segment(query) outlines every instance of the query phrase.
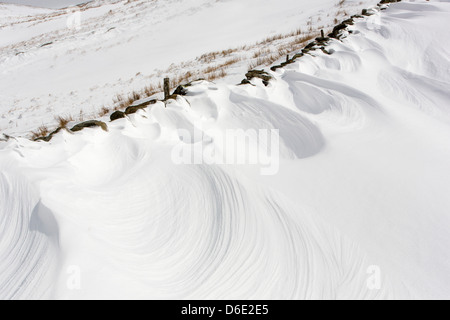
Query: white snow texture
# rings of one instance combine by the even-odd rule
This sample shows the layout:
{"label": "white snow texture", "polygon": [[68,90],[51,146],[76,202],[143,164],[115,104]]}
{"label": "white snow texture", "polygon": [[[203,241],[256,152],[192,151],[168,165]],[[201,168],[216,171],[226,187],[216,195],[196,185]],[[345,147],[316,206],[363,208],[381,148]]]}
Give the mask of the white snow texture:
{"label": "white snow texture", "polygon": [[[70,52],[93,48],[98,38],[82,32],[76,41],[73,34],[54,33],[64,39],[53,47],[36,49],[30,36],[40,37],[39,26],[26,26],[16,35],[31,45],[27,54],[15,56],[13,38],[3,37],[12,26],[1,27],[0,85],[3,131],[16,137],[0,143],[0,299],[382,299],[450,299],[450,169],[450,74],[449,1],[404,1],[355,22],[345,40],[331,40],[327,55],[318,49],[275,72],[267,88],[260,79],[252,79],[252,85],[235,86],[235,76],[216,82],[196,81],[185,96],[166,104],[159,102],[125,118],[108,123],[108,133],[96,127],[76,133],[60,132],[49,142],[34,142],[20,136],[35,125],[53,116],[55,110],[65,112],[68,90],[79,91],[73,101],[105,98],[117,89],[116,84],[106,85],[106,79],[128,78],[143,68],[157,67],[154,61],[148,61],[140,36],[120,46],[112,40],[123,41],[125,32],[140,33],[136,20],[120,29],[98,49],[76,59]],[[272,1],[261,1],[260,13],[244,22],[236,11],[236,27],[190,27],[187,21],[221,11],[219,25],[245,0],[212,1],[189,1],[149,1],[165,22],[173,12],[184,45],[192,40],[192,46],[183,51],[168,44],[154,49],[162,64],[189,59],[207,51],[260,39],[286,19],[286,33],[294,28],[294,19],[336,6],[336,1]],[[259,165],[224,165],[218,164],[176,165],[172,160],[172,149],[186,143],[215,144],[219,135],[230,129],[280,129],[280,167],[276,175],[262,177]],[[51,82],[62,94],[45,108],[37,108],[27,121],[14,121],[19,113],[25,117],[27,98],[40,95]],[[177,129],[201,128],[210,141],[180,141]],[[116,2],[92,8],[102,14],[124,3]],[[126,49],[131,52],[128,63],[113,65]],[[217,31],[219,40],[207,47],[204,38]],[[39,15],[53,14],[50,9],[28,9]],[[10,113],[5,101],[16,101],[18,107]],[[0,9],[19,12],[21,7],[3,5]],[[95,82],[100,87],[83,96]],[[46,71],[46,79],[32,85]],[[273,12],[276,21],[263,18]],[[362,7],[375,4],[368,1]]]}

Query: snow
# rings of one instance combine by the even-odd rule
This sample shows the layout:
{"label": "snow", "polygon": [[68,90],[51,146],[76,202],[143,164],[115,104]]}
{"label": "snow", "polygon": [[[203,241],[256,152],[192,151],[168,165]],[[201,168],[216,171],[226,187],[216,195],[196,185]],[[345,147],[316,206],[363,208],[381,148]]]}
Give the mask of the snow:
{"label": "snow", "polygon": [[[118,1],[94,2],[79,11],[81,28],[67,26],[74,13],[70,10],[56,10],[46,15],[16,19],[0,28],[0,93],[0,114],[6,116],[0,119],[0,129],[7,134],[25,136],[43,124],[51,127],[56,125],[55,116],[79,116],[81,110],[87,119],[94,117],[103,106],[113,107],[113,98],[117,95],[127,95],[148,85],[161,83],[164,76],[175,77],[188,71],[200,71],[208,66],[195,59],[206,53],[249,45],[273,35],[291,32],[300,28],[307,32],[309,20],[313,28],[333,26],[335,17],[343,19],[345,10],[349,14],[359,13],[361,9],[378,2],[374,0],[362,1],[348,0],[343,8],[338,7],[335,0],[305,0],[299,5],[298,0],[245,0],[217,1],[212,4],[210,0],[160,1]],[[257,48],[241,50],[227,58],[245,59],[231,70],[227,83],[240,82]],[[211,62],[211,67],[221,63],[225,60]],[[202,73],[190,80],[206,77]],[[52,45],[42,47],[46,42]]]}
{"label": "snow", "polygon": [[[260,80],[252,80],[253,85],[236,86],[227,78],[218,82],[199,81],[189,88],[188,96],[166,103],[159,102],[126,118],[108,124],[108,132],[98,129],[87,129],[74,134],[62,130],[49,143],[33,142],[20,136],[0,143],[0,298],[111,299],[122,298],[157,299],[448,299],[450,295],[449,207],[450,173],[448,166],[450,155],[449,65],[450,41],[446,34],[450,13],[449,2],[414,1],[392,4],[387,10],[359,20],[350,28],[353,32],[341,42],[333,40],[329,48],[334,54],[328,55],[318,50],[271,74],[274,78],[266,88]],[[173,162],[173,148],[187,145],[213,147],[229,129],[279,129],[279,171],[273,175],[260,175],[261,165],[214,164],[178,165]],[[116,76],[125,69],[104,74],[109,57],[91,79],[84,79],[82,69],[71,81],[100,81],[101,77]],[[190,132],[201,129],[208,140],[181,140],[180,129]],[[381,272],[380,288],[368,285],[373,269]],[[12,69],[8,69],[1,85],[6,86],[6,77],[14,91]],[[45,58],[40,66],[33,65],[27,84],[45,64]],[[251,31],[235,41],[254,41]],[[196,48],[187,48],[189,53],[180,52],[180,60],[195,53]],[[187,33],[186,43],[198,43]],[[26,129],[26,124],[20,124],[18,132]],[[40,48],[34,55],[45,55]],[[62,71],[59,61],[54,68]],[[17,68],[18,75],[26,69]]]}
{"label": "snow", "polygon": [[23,5],[37,7],[58,9],[90,2],[89,0],[84,0],[86,1],[80,0],[4,0],[0,2],[1,3],[8,3],[18,5]]}

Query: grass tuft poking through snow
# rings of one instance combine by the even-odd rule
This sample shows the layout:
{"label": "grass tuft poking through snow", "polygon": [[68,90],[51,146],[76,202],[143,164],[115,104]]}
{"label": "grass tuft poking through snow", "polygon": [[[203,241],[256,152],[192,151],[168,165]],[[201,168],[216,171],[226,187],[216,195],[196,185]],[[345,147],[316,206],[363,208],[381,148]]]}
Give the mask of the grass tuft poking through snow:
{"label": "grass tuft poking through snow", "polygon": [[34,140],[48,136],[48,135],[50,132],[49,128],[47,126],[43,125],[42,125],[36,130],[31,132],[31,139]]}
{"label": "grass tuft poking through snow", "polygon": [[57,116],[56,119],[58,123],[58,127],[61,128],[67,128],[67,125],[74,120],[72,116]]}

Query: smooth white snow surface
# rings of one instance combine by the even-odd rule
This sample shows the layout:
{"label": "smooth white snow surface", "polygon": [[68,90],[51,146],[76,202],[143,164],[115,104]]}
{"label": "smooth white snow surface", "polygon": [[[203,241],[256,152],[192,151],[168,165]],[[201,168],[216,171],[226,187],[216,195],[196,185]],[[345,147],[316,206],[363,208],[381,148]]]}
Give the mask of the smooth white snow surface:
{"label": "smooth white snow surface", "polygon": [[[168,104],[158,103],[128,118],[109,123],[109,132],[91,128],[75,134],[63,131],[49,143],[36,143],[20,137],[0,143],[0,299],[52,298],[257,299],[313,299],[450,298],[450,212],[450,107],[449,37],[450,2],[415,1],[394,4],[386,11],[361,20],[351,28],[354,32],[342,42],[334,41],[330,47],[335,53],[326,56],[320,50],[273,74],[275,78],[267,88],[257,79],[254,86],[238,86],[222,83],[197,82],[186,96]],[[175,165],[170,157],[173,148],[182,144],[177,129],[203,128],[211,144],[225,129],[280,129],[280,172],[272,176],[260,176],[258,166],[230,165]],[[381,270],[381,286],[377,289],[369,285],[373,270]]]}

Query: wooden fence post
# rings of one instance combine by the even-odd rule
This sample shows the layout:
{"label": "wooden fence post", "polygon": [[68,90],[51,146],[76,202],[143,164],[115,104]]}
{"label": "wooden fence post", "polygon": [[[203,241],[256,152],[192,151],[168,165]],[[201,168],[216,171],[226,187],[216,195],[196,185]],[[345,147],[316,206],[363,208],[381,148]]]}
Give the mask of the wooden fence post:
{"label": "wooden fence post", "polygon": [[321,30],[321,38],[325,38],[324,31],[325,30]]}
{"label": "wooden fence post", "polygon": [[164,99],[166,102],[169,98],[170,94],[170,79],[168,78],[164,78]]}

